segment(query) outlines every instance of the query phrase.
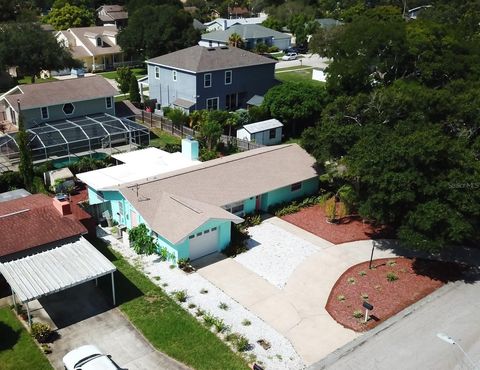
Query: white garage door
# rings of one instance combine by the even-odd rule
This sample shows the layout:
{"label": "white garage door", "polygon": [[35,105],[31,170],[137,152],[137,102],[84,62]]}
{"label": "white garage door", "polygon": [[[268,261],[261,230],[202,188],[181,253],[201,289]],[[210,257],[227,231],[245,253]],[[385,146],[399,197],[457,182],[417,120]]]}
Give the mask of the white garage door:
{"label": "white garage door", "polygon": [[214,228],[197,233],[189,237],[190,249],[190,260],[196,259],[217,251],[218,243],[218,228],[214,226]]}

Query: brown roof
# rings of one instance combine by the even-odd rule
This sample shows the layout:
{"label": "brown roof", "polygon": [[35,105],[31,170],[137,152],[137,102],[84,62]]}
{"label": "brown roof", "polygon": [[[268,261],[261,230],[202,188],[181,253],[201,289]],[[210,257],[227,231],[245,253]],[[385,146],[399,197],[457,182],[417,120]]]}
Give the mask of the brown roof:
{"label": "brown roof", "polygon": [[[132,184],[119,189],[125,197],[142,216],[151,227],[160,221],[169,223],[168,227],[164,225],[162,229],[176,227],[176,222],[169,221],[159,204],[163,202],[165,193],[195,201],[212,206],[221,207],[281,188],[302,181],[318,176],[315,166],[315,159],[296,144],[287,144],[256,149],[205,162],[197,166],[168,173],[160,176],[157,180],[140,184]],[[190,224],[189,214],[183,214],[183,222]]]}
{"label": "brown roof", "polygon": [[43,194],[36,194],[30,196],[0,203],[0,256],[4,256],[33,248],[65,239],[85,234],[87,231],[83,225],[71,216],[62,216],[53,205],[53,199]]}
{"label": "brown roof", "polygon": [[113,96],[117,93],[114,87],[104,78],[100,76],[94,76],[90,77],[86,77],[49,82],[38,84],[21,85],[19,88],[23,93],[17,94],[6,95],[5,98],[14,109],[17,109],[17,99],[19,99],[21,104],[21,108],[29,109],[34,108],[62,104],[70,102],[83,101],[104,97]]}
{"label": "brown roof", "polygon": [[184,49],[151,59],[146,62],[149,63],[195,72],[201,72],[241,67],[265,64],[274,64],[276,61],[242,49],[233,47],[224,47],[208,48],[197,45]]}

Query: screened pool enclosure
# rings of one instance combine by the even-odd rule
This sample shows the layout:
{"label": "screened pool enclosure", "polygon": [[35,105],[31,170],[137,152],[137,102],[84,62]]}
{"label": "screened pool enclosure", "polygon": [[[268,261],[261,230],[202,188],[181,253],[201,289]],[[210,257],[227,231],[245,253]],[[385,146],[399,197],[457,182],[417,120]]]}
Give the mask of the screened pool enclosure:
{"label": "screened pool enclosure", "polygon": [[[149,144],[150,137],[148,128],[126,118],[119,118],[106,114],[92,115],[39,124],[27,130],[29,134],[29,143],[34,161],[56,157],[60,157],[82,152],[91,152],[100,148],[107,148],[118,145],[132,144],[139,146],[145,146]],[[0,136],[0,154],[11,160],[19,157],[18,148],[15,140],[16,133]]]}

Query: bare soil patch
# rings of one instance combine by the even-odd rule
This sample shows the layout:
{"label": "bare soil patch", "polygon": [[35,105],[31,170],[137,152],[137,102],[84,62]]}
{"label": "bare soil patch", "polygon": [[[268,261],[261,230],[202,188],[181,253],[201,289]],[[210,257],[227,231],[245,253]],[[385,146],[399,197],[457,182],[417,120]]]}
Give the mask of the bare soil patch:
{"label": "bare soil patch", "polygon": [[326,217],[324,209],[322,205],[317,205],[303,209],[296,213],[287,215],[280,218],[335,244],[340,244],[353,241],[387,238],[392,237],[391,232],[384,227],[376,227],[364,221],[358,216],[349,216],[342,218],[337,224],[331,224],[326,221]]}
{"label": "bare soil patch", "polygon": [[[420,259],[402,258],[374,260],[372,264],[374,268],[370,270],[368,261],[351,267],[337,280],[331,292],[326,305],[326,309],[332,317],[343,326],[356,331],[366,331],[370,329],[436,290],[449,281],[461,280],[465,266],[447,262],[442,262]],[[364,300],[375,307],[369,312],[370,319],[364,324],[365,310],[362,305]]]}

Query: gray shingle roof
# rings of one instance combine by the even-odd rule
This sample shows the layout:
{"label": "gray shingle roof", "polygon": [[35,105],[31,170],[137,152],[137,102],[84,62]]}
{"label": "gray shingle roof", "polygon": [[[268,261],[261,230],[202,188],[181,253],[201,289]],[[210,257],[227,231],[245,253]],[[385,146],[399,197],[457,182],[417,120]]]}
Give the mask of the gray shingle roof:
{"label": "gray shingle roof", "polygon": [[38,84],[20,85],[19,89],[23,92],[19,94],[6,95],[5,98],[15,110],[17,107],[17,99],[19,99],[21,104],[21,108],[25,109],[48,106],[73,102],[90,100],[98,98],[113,96],[117,93],[114,87],[104,78],[100,76],[87,77],[49,82]]}
{"label": "gray shingle roof", "polygon": [[233,47],[224,47],[208,48],[197,45],[168,54],[147,60],[147,63],[150,63],[173,68],[190,71],[194,73],[257,65],[266,64],[274,64],[276,61],[245,50]]}
{"label": "gray shingle roof", "polygon": [[232,26],[226,30],[220,30],[204,34],[201,37],[202,40],[211,41],[224,42],[228,42],[229,37],[234,33],[239,34],[243,40],[273,37],[276,39],[291,39],[290,35],[273,30],[257,24],[238,24]]}

